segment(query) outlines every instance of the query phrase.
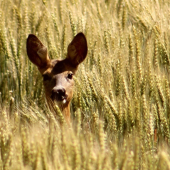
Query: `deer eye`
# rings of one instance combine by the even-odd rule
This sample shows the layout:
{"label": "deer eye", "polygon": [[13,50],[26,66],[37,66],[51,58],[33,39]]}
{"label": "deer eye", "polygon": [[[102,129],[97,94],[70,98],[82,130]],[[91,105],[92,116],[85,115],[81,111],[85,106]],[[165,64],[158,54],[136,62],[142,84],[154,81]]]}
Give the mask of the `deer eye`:
{"label": "deer eye", "polygon": [[68,79],[72,79],[73,77],[73,73],[69,73],[67,76]]}
{"label": "deer eye", "polygon": [[43,76],[43,81],[46,81],[51,79],[49,75],[45,74]]}

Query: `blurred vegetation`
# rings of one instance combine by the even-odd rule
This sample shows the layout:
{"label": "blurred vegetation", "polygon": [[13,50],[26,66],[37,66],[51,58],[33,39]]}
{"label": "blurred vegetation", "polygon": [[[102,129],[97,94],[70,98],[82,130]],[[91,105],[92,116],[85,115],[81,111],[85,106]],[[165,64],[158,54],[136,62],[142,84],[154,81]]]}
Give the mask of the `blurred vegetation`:
{"label": "blurred vegetation", "polygon": [[[90,0],[41,0],[0,0],[0,112],[1,116],[0,123],[0,169],[6,170],[11,169],[41,169],[45,170],[62,169],[129,169],[158,169],[165,170],[170,169],[170,85],[170,60],[169,56],[170,24],[170,2],[166,0],[141,1],[133,0],[102,0],[98,1]],[[58,116],[51,112],[46,103],[42,82],[42,78],[38,70],[29,60],[26,53],[26,39],[29,33],[33,33],[47,46],[50,58],[65,58],[68,44],[78,32],[83,32],[86,36],[88,43],[88,57],[79,67],[75,80],[74,96],[71,103],[72,122],[70,126],[64,124],[60,126]]]}

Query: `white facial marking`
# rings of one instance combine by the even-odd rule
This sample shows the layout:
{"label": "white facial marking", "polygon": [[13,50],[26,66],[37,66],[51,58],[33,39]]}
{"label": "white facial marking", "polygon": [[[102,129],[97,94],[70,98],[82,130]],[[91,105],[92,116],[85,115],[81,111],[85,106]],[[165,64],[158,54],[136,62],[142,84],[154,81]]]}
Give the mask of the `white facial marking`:
{"label": "white facial marking", "polygon": [[66,99],[65,99],[62,101],[64,105],[66,103]]}

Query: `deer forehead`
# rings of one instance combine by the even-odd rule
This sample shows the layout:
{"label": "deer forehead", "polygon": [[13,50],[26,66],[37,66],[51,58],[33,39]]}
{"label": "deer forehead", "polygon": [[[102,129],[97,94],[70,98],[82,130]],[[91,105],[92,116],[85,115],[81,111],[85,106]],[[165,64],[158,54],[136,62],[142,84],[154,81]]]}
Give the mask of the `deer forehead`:
{"label": "deer forehead", "polygon": [[52,60],[50,64],[44,69],[42,69],[44,70],[40,72],[43,74],[48,74],[52,76],[52,75],[56,75],[61,73],[66,74],[71,73],[71,71],[74,75],[75,73],[77,69],[77,68],[71,66],[67,60],[67,59],[63,60]]}
{"label": "deer forehead", "polygon": [[[54,78],[57,82],[61,82],[66,83],[64,82],[68,80],[66,80],[67,78],[69,73],[72,73],[70,71],[66,71],[61,73],[56,74],[52,74],[53,80]],[[70,82],[70,81],[69,80],[69,82]]]}
{"label": "deer forehead", "polygon": [[42,75],[45,75],[46,74],[53,78],[58,79],[62,77],[67,77],[68,75],[69,74],[74,73],[74,70],[73,70],[66,65],[63,61],[64,60],[53,60],[52,62],[51,60],[51,64],[42,72]]}

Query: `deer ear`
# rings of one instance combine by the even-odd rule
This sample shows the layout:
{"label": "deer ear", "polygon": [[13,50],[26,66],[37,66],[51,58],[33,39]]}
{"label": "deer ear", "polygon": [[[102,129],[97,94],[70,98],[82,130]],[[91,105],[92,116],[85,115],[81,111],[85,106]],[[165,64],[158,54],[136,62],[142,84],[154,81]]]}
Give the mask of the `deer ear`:
{"label": "deer ear", "polygon": [[82,33],[78,33],[73,39],[71,43],[69,45],[67,51],[68,52],[67,57],[73,66],[77,67],[86,57],[88,49],[87,45],[87,41],[85,35]]}
{"label": "deer ear", "polygon": [[31,34],[30,34],[27,39],[27,43],[26,46],[27,50],[27,54],[31,62],[38,66],[40,68],[45,67],[50,61],[50,60],[47,53],[47,49],[35,35]]}

